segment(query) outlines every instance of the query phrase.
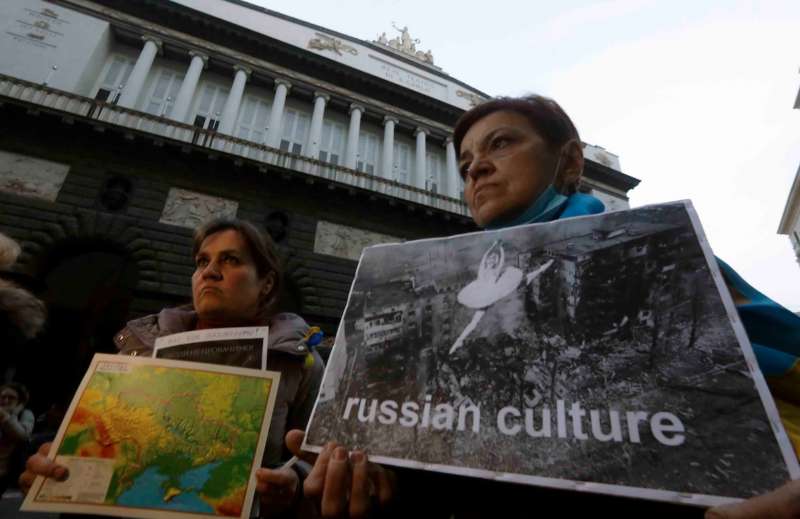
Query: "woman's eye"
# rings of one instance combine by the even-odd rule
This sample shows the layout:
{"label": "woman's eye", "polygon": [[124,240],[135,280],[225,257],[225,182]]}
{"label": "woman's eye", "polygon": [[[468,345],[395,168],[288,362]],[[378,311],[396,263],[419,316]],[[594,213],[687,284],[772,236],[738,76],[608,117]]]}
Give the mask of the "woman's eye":
{"label": "woman's eye", "polygon": [[204,267],[208,264],[208,260],[205,258],[198,258],[196,261],[196,265],[198,268],[203,267]]}
{"label": "woman's eye", "polygon": [[229,264],[236,265],[238,265],[240,262],[239,258],[234,256],[227,256],[222,260],[225,262]]}
{"label": "woman's eye", "polygon": [[462,179],[466,179],[469,166],[469,164],[467,163],[463,163],[459,168],[459,173]]}
{"label": "woman's eye", "polygon": [[492,141],[492,148],[495,149],[500,149],[504,148],[509,145],[511,141],[508,138],[504,137],[498,137]]}

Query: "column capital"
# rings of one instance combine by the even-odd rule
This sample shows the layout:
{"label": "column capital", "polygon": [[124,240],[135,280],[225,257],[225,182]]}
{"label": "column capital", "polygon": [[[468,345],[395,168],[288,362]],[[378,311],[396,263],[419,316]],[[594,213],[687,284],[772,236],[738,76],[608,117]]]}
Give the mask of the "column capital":
{"label": "column capital", "polygon": [[363,105],[356,103],[351,103],[349,107],[348,114],[352,114],[353,111],[358,110],[363,114],[365,112],[365,108]]}
{"label": "column capital", "polygon": [[399,120],[397,117],[390,115],[386,115],[383,119],[383,123],[384,125],[390,121],[394,123],[395,125],[399,124]]}
{"label": "column capital", "polygon": [[429,134],[429,131],[425,128],[421,127],[417,127],[414,131],[414,134],[415,138],[418,134],[422,133],[426,135],[426,138]]}
{"label": "column capital", "polygon": [[451,144],[453,144],[453,137],[452,135],[448,135],[445,139],[443,144],[445,147]]}
{"label": "column capital", "polygon": [[287,89],[287,93],[292,88],[292,84],[288,80],[280,78],[275,78],[274,81],[275,89],[277,90],[278,85],[282,85]]}
{"label": "column capital", "polygon": [[194,50],[190,50],[188,53],[191,58],[196,58],[194,57],[201,59],[203,64],[203,68],[206,68],[208,64],[209,56],[206,54],[199,51]]}
{"label": "column capital", "polygon": [[158,52],[160,55],[163,51],[163,41],[157,37],[153,35],[147,34],[141,35],[141,40],[145,42],[145,43],[149,41],[153,43],[157,46]]}
{"label": "column capital", "polygon": [[248,77],[252,74],[252,69],[246,66],[238,64],[237,64],[233,66],[234,71],[238,72],[241,71],[245,73],[247,78]]}
{"label": "column capital", "polygon": [[330,95],[324,92],[318,91],[314,91],[313,96],[314,94],[314,99],[319,98],[320,98],[324,99],[326,103],[330,101]]}

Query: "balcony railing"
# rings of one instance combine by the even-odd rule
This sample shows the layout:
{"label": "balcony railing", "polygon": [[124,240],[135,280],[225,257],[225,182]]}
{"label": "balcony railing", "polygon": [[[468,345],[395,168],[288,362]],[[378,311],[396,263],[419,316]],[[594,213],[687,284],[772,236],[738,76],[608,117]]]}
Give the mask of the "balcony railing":
{"label": "balcony railing", "polygon": [[[464,216],[468,215],[467,207],[462,201],[377,176],[274,148],[261,144],[123,107],[8,76],[0,73],[0,96],[101,123],[155,135],[161,138],[240,157],[258,164],[292,170],[307,175],[309,179],[319,178],[340,184],[366,190],[448,212]],[[270,173],[269,168],[261,170]]]}

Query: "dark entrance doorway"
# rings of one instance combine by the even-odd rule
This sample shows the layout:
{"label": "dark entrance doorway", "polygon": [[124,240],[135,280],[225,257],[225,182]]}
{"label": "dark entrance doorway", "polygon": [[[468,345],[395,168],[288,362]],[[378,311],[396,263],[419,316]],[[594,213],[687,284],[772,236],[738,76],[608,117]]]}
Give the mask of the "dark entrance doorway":
{"label": "dark entrance doorway", "polygon": [[115,353],[112,337],[126,322],[138,277],[138,267],[126,250],[112,243],[91,240],[71,239],[55,246],[40,265],[39,277],[47,286],[41,297],[47,305],[48,319],[45,331],[31,348],[27,349],[18,368],[17,379],[27,385],[31,391],[33,405],[37,412],[42,412],[54,403],[68,403],[94,353]]}

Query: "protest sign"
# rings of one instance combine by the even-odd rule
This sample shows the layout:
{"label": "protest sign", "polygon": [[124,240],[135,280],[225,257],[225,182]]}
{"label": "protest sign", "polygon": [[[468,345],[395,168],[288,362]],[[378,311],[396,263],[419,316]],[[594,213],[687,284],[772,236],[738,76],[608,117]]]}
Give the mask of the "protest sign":
{"label": "protest sign", "polygon": [[764,493],[799,475],[797,461],[714,258],[690,202],[679,202],[546,223],[364,249],[306,438],[306,448],[316,450],[329,440],[368,451],[372,460],[389,464],[523,483],[709,506]]}

